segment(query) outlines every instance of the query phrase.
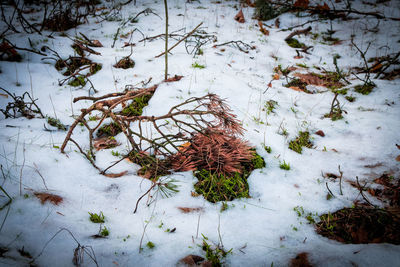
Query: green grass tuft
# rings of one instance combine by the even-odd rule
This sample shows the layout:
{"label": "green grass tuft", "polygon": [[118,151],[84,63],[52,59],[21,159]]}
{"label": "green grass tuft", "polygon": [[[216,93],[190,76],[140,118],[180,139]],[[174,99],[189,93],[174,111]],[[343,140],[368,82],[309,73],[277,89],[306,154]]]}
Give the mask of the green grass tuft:
{"label": "green grass tuft", "polygon": [[312,143],[310,140],[310,135],[308,131],[303,132],[301,131],[300,131],[298,136],[296,139],[289,142],[289,149],[290,149],[300,154],[302,153],[302,147],[312,148]]}

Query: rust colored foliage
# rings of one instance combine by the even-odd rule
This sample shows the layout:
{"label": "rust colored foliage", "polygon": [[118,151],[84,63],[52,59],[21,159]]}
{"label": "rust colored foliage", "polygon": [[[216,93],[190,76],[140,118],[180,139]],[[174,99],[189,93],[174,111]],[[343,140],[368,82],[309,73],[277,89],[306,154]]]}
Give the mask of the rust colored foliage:
{"label": "rust colored foliage", "polygon": [[63,199],[61,196],[53,194],[42,192],[35,192],[34,195],[39,199],[43,205],[46,202],[50,202],[55,205],[59,205],[63,200]]}
{"label": "rust colored foliage", "polygon": [[231,135],[226,131],[219,129],[208,128],[205,134],[197,133],[192,139],[189,145],[182,148],[172,159],[172,168],[176,171],[180,171],[199,170],[203,169],[217,173],[232,174],[236,172],[241,173],[243,172],[243,163],[250,162],[253,155],[251,149],[248,143],[233,135]]}

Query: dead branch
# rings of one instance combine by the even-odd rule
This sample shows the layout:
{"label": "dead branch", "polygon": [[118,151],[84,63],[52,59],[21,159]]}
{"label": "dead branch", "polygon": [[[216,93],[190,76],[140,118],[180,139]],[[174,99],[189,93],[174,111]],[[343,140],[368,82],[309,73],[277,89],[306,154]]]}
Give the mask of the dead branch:
{"label": "dead branch", "polygon": [[310,25],[309,27],[305,29],[299,30],[294,31],[285,38],[285,41],[287,41],[297,35],[306,34],[310,32],[312,28]]}
{"label": "dead branch", "polygon": [[[181,150],[180,146],[184,143],[188,143],[194,135],[199,134],[208,135],[223,129],[224,133],[233,135],[242,133],[243,129],[239,124],[227,105],[217,96],[213,94],[209,94],[201,97],[193,97],[171,108],[166,114],[158,116],[148,116],[123,112],[125,107],[128,107],[138,99],[145,97],[151,97],[154,93],[158,85],[154,85],[153,87],[141,89],[125,91],[124,93],[114,93],[99,97],[81,97],[74,99],[74,103],[80,100],[92,100],[94,103],[86,109],[82,109],[80,115],[71,126],[60,149],[62,153],[65,153],[65,147],[70,141],[77,146],[78,150],[88,159],[91,164],[103,174],[110,168],[121,162],[114,163],[102,171],[95,163],[94,143],[96,140],[94,136],[95,132],[99,137],[99,129],[105,126],[105,120],[111,120],[114,125],[124,134],[130,144],[132,149],[128,157],[135,162],[139,161],[142,166],[156,166],[156,168],[160,168],[160,172],[165,173],[169,170],[159,166],[157,155],[162,155],[165,159]],[[86,153],[81,145],[74,141],[71,137],[75,129],[79,123],[88,130],[89,138],[89,148]],[[94,126],[89,126],[87,119],[91,112],[100,113],[99,119]],[[157,136],[153,137],[145,136],[142,125],[146,125],[146,128],[151,127]],[[150,176],[154,176],[153,172]]]}
{"label": "dead branch", "polygon": [[[195,27],[192,31],[187,34],[174,45],[168,49],[168,53],[174,48],[180,44],[181,42],[185,40],[195,32],[203,23],[202,21],[200,24]],[[154,57],[156,58],[160,57],[166,53],[164,52],[162,52],[162,53]]]}

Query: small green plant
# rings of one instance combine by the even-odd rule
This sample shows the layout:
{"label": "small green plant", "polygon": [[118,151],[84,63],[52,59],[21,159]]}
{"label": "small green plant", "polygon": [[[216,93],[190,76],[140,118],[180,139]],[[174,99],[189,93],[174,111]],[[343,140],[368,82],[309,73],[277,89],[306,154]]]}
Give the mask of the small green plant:
{"label": "small green plant", "polygon": [[149,241],[149,243],[148,241],[146,245],[149,249],[153,249],[155,246],[155,244],[153,242]]}
{"label": "small green plant", "polygon": [[122,155],[117,151],[112,150],[111,153],[112,155],[118,157]]}
{"label": "small green plant", "polygon": [[98,137],[105,136],[115,136],[121,132],[122,132],[122,130],[118,124],[114,122],[106,124],[105,124],[98,129],[97,134]]}
{"label": "small green plant", "polygon": [[305,46],[305,44],[300,42],[295,38],[288,38],[290,39],[285,40],[288,45],[293,48],[304,48]]}
{"label": "small green plant", "polygon": [[347,96],[344,98],[350,102],[354,102],[356,99],[356,97],[352,96]]}
{"label": "small green plant", "polygon": [[48,124],[52,126],[57,128],[57,129],[65,131],[67,130],[67,126],[63,125],[60,120],[49,116],[47,116],[46,119]]}
{"label": "small green plant", "polygon": [[309,68],[308,67],[306,64],[300,63],[295,64],[299,67],[305,68]]}
{"label": "small green plant", "polygon": [[208,243],[208,238],[202,234],[203,238],[202,246],[202,250],[207,254],[205,256],[208,261],[210,261],[212,266],[218,267],[223,266],[223,264],[222,260],[230,253],[232,253],[232,249],[228,250],[230,251],[225,251],[223,247],[219,245],[215,246]]}
{"label": "small green plant", "polygon": [[270,154],[272,152],[272,148],[269,146],[264,146],[264,150],[268,153]]}
{"label": "small green plant", "polygon": [[192,67],[195,68],[204,69],[205,67],[205,65],[202,65],[196,62],[192,64]]}
{"label": "small green plant", "polygon": [[308,131],[302,132],[304,131],[300,131],[298,137],[295,139],[289,142],[289,149],[290,149],[300,154],[302,153],[302,147],[312,148],[312,143],[310,140],[310,135]]}
{"label": "small green plant", "polygon": [[109,229],[108,228],[104,226],[105,227],[101,228],[100,233],[101,236],[105,237],[109,236]]}
{"label": "small green plant", "polygon": [[267,115],[272,114],[270,113],[275,113],[274,110],[275,109],[277,104],[278,104],[278,102],[273,100],[269,100],[265,102],[264,109],[262,110],[266,110]]}
{"label": "small green plant", "polygon": [[310,212],[305,212],[302,206],[297,206],[292,209],[297,213],[298,217],[302,217],[306,219],[307,220],[309,224],[314,224],[316,223],[316,219],[318,219],[318,214],[316,213],[314,214]]}
{"label": "small green plant", "polygon": [[285,159],[282,164],[282,161],[280,164],[280,169],[286,170],[290,170],[290,164],[285,162]]}
{"label": "small green plant", "polygon": [[82,75],[77,75],[79,76],[76,76],[71,80],[68,82],[68,86],[69,85],[73,87],[77,87],[79,86],[84,87],[86,84],[86,77]]}
{"label": "small green plant", "polygon": [[272,19],[277,17],[283,13],[284,13],[290,9],[288,6],[280,6],[275,5],[270,1],[261,0],[257,0],[254,2],[255,6],[255,16],[258,20],[262,20],[264,21]]}
{"label": "small green plant", "polygon": [[100,119],[96,116],[89,116],[89,121],[96,121]]}
{"label": "small green plant", "polygon": [[104,223],[105,221],[105,217],[102,211],[101,210],[99,214],[95,213],[92,213],[88,212],[90,216],[89,218],[91,222],[96,223]]}

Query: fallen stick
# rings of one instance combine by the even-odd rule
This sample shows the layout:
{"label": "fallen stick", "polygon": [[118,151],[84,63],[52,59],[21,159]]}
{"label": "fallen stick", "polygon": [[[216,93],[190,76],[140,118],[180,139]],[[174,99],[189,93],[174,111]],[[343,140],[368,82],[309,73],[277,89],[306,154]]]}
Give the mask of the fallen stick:
{"label": "fallen stick", "polygon": [[310,25],[309,27],[305,29],[299,30],[294,31],[285,38],[285,42],[286,41],[297,35],[303,34],[307,34],[310,30],[311,32],[312,27]]}
{"label": "fallen stick", "polygon": [[[186,39],[196,31],[203,23],[202,21],[200,24],[196,26],[193,30],[186,35],[174,45],[173,46],[169,48],[167,52],[169,52],[174,48],[180,44],[180,43]],[[156,58],[160,57],[166,53],[164,52],[162,52],[162,53],[154,57]]]}

